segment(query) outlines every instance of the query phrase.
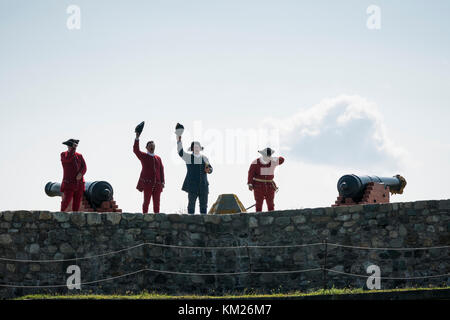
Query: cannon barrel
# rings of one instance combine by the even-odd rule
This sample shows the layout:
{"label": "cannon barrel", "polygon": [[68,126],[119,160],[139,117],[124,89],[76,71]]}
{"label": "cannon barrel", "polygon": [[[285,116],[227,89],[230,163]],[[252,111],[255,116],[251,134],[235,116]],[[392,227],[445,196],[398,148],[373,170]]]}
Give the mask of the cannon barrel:
{"label": "cannon barrel", "polygon": [[348,174],[343,176],[338,180],[337,187],[339,194],[345,198],[351,198],[357,201],[363,196],[365,188],[368,183],[378,183],[383,184],[389,187],[391,193],[396,194],[402,194],[403,190],[406,185],[406,180],[402,176],[398,175],[392,177],[388,177],[368,176],[364,175],[360,176],[352,174]]}
{"label": "cannon barrel", "polygon": [[52,182],[48,182],[45,186],[45,193],[50,197],[61,196],[64,194],[60,191],[61,185],[60,183]]}
{"label": "cannon barrel", "polygon": [[[85,182],[85,191],[84,195],[91,205],[95,208],[100,207],[102,202],[109,201],[113,199],[113,188],[108,182],[104,181],[96,181],[92,182]],[[62,184],[54,182],[48,182],[45,187],[45,192],[49,197],[62,196],[63,194],[60,190]]]}

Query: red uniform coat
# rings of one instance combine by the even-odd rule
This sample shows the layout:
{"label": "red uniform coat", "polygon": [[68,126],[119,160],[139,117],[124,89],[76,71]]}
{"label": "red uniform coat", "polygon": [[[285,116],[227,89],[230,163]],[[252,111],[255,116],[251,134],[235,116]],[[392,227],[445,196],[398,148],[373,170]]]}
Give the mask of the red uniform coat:
{"label": "red uniform coat", "polygon": [[255,188],[266,183],[264,182],[253,181],[253,178],[261,179],[266,180],[272,180],[274,177],[274,173],[275,167],[283,163],[285,158],[281,157],[272,157],[270,162],[266,164],[261,163],[260,158],[256,159],[258,160],[253,161],[249,169],[248,176],[248,182],[246,183],[253,185]]}
{"label": "red uniform coat", "polygon": [[139,150],[139,140],[135,140],[133,150],[136,155],[141,162],[142,166],[142,169],[138,183],[136,188],[141,192],[143,191],[145,187],[151,187],[155,186],[162,189],[161,186],[165,181],[164,178],[164,169],[161,158],[156,155],[152,156]]}
{"label": "red uniform coat", "polygon": [[[63,180],[61,184],[61,193],[67,190],[71,190],[75,191],[82,186],[82,191],[86,190],[85,189],[85,184],[84,175],[87,171],[87,167],[84,159],[82,155],[78,153],[66,151],[61,153],[61,160],[63,168]],[[81,180],[76,180],[76,176],[81,172],[82,176]]]}

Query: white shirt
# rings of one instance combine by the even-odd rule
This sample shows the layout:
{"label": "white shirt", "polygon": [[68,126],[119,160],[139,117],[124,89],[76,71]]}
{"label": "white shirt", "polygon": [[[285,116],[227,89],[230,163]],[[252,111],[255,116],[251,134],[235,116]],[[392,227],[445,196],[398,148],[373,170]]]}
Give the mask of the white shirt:
{"label": "white shirt", "polygon": [[[190,153],[187,153],[183,151],[182,156],[183,160],[188,164],[191,164],[191,154],[195,157],[194,162],[194,164],[198,164],[202,163],[201,160],[203,157],[203,161],[207,164],[209,164],[209,159],[204,155],[202,153],[196,154],[194,152]],[[184,149],[181,141],[177,141],[177,151],[179,152]]]}

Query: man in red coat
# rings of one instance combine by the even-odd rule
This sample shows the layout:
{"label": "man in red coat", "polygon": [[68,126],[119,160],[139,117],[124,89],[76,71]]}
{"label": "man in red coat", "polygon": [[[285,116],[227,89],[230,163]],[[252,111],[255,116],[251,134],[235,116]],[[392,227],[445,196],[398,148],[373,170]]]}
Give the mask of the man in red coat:
{"label": "man in red coat", "polygon": [[248,181],[247,183],[250,191],[253,191],[256,203],[256,212],[262,211],[263,201],[266,200],[268,211],[274,211],[274,198],[275,192],[278,188],[273,180],[274,176],[274,171],[276,167],[284,162],[284,157],[272,157],[274,150],[270,148],[263,149],[265,150],[258,151],[262,156],[252,162],[248,174]]}
{"label": "man in red coat", "polygon": [[78,211],[80,207],[81,202],[85,189],[85,183],[84,176],[87,170],[87,167],[84,159],[82,155],[76,152],[79,141],[80,140],[70,139],[62,143],[68,146],[68,151],[61,153],[61,160],[63,168],[63,180],[61,184],[61,192],[63,192],[63,197],[61,203],[61,211],[65,211],[72,200],[72,211]]}
{"label": "man in red coat", "polygon": [[136,138],[134,143],[133,150],[136,155],[141,162],[142,169],[138,183],[137,188],[140,192],[144,191],[144,200],[142,208],[144,214],[148,213],[148,210],[151,198],[153,197],[153,209],[154,213],[159,213],[160,205],[160,195],[165,185],[164,174],[164,169],[161,158],[154,154],[155,148],[155,144],[153,141],[149,141],[146,146],[147,153],[141,152],[139,146],[139,141],[140,133],[136,133]]}

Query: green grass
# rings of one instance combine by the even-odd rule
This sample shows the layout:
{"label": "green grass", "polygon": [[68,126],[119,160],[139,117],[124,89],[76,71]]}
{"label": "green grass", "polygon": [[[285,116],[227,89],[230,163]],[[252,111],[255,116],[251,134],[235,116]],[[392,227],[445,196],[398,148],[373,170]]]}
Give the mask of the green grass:
{"label": "green grass", "polygon": [[437,290],[450,289],[450,287],[435,287],[433,288],[416,288],[394,289],[378,290],[350,289],[338,289],[334,288],[326,290],[321,289],[316,291],[306,293],[298,291],[287,293],[273,293],[269,294],[253,293],[232,294],[213,296],[215,295],[173,295],[161,294],[154,292],[149,293],[145,291],[138,294],[118,294],[106,295],[89,293],[60,295],[61,294],[36,294],[23,296],[15,299],[16,300],[45,299],[82,299],[99,300],[122,299],[135,300],[144,299],[142,300],[150,299],[154,300],[163,299],[241,299],[264,298],[268,299],[275,298],[290,298],[312,296],[331,295],[354,294],[380,293],[391,292],[404,292],[422,290]]}

